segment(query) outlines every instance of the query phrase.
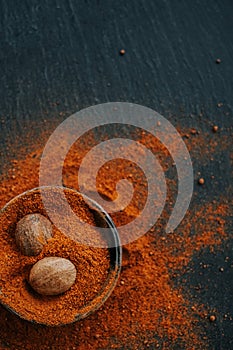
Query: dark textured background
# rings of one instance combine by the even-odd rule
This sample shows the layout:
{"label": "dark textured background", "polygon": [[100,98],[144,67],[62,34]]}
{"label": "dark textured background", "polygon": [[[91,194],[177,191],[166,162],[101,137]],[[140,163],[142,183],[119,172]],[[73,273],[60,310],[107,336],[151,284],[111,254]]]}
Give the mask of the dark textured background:
{"label": "dark textured background", "polygon": [[[18,149],[10,149],[6,147],[11,141],[28,142],[28,152],[32,146],[29,139],[24,139],[29,131],[31,140],[40,134],[41,128],[48,128],[48,133],[66,117],[84,107],[110,101],[128,101],[151,107],[163,115],[177,127],[182,129],[194,127],[201,133],[211,133],[201,154],[194,154],[194,164],[195,180],[199,171],[208,178],[214,174],[216,179],[207,183],[204,189],[196,187],[194,201],[206,201],[224,195],[226,202],[230,202],[232,195],[232,166],[233,84],[233,0],[210,1],[158,0],[125,1],[75,0],[60,1],[56,0],[25,1],[0,0],[0,82],[1,170],[16,153]],[[222,315],[214,325],[207,323],[206,328],[209,338],[210,349],[233,349],[231,317],[224,319],[223,314],[233,315],[232,299],[233,291],[233,249],[230,240],[219,255],[213,255],[205,251],[195,258],[193,263],[196,268],[188,277],[192,284],[199,284],[201,288],[196,293],[196,297],[213,308],[221,309]],[[214,161],[209,161],[212,155],[208,145],[212,137],[217,137],[220,150],[214,157]],[[203,275],[199,274],[198,265],[207,260],[210,266]],[[220,133],[216,136],[212,135],[211,129],[214,124],[219,125]],[[221,142],[223,135],[227,147],[221,152]],[[198,157],[209,159],[205,164],[198,161]],[[121,48],[127,50],[124,56],[118,55]],[[232,233],[232,223],[229,217],[229,233]],[[219,266],[224,266],[224,272],[219,274]],[[221,58],[221,64],[214,63],[217,58]],[[226,264],[225,260],[226,255],[230,258]]]}

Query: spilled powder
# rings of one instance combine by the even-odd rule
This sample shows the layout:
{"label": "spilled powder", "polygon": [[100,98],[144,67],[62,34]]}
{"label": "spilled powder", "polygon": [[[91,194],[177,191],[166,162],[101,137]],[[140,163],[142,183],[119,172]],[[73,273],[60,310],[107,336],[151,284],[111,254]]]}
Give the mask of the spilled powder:
{"label": "spilled powder", "polygon": [[[198,205],[188,211],[185,218],[173,234],[165,235],[164,228],[170,212],[169,206],[165,208],[163,216],[150,231],[139,239],[123,247],[123,257],[122,270],[119,282],[111,296],[99,311],[90,316],[86,319],[67,326],[51,328],[34,325],[20,319],[16,316],[11,314],[1,307],[0,328],[0,337],[3,344],[9,349],[78,349],[82,350],[91,349],[145,349],[150,347],[157,349],[203,349],[207,348],[201,328],[201,320],[206,318],[206,307],[193,301],[187,291],[174,281],[176,277],[182,274],[197,252],[208,247],[212,250],[217,249],[226,238],[225,218],[230,214],[228,205],[215,202],[211,202],[204,205]],[[140,196],[121,213],[112,215],[116,226],[129,222],[135,218],[143,207],[147,190],[146,179],[141,172],[137,175],[136,168],[132,163],[130,175],[125,169],[129,164],[117,161],[111,165],[107,164],[99,171],[97,186],[101,195],[109,200],[114,199],[116,194],[116,183],[120,177],[126,178],[133,183],[135,192],[140,189]],[[1,206],[16,195],[28,189],[38,186],[38,174],[40,158],[42,150],[38,149],[33,155],[29,154],[24,160],[14,161],[8,174],[1,179],[1,187],[0,202]],[[81,139],[74,145],[67,156],[63,170],[63,182],[66,186],[78,189],[77,172],[82,159],[91,147],[99,142],[93,134],[89,133],[85,140]],[[168,157],[167,153],[156,140],[147,135],[140,133],[137,137],[161,157]],[[177,190],[174,182],[171,178],[169,182],[173,190],[167,194],[170,200]],[[163,164],[164,171],[170,168],[170,160],[165,160]],[[89,172],[91,167],[87,172],[87,187]],[[89,192],[90,196],[94,189],[90,188]],[[139,180],[134,176],[139,176]]]}

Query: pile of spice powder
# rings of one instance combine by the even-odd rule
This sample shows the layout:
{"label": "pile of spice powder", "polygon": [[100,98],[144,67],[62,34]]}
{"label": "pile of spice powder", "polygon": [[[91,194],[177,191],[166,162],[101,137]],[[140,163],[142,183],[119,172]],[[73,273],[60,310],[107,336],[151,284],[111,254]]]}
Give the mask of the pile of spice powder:
{"label": "pile of spice powder", "polygon": [[[183,221],[173,234],[166,235],[164,231],[164,222],[170,214],[169,207],[163,212],[163,220],[158,221],[150,231],[139,239],[123,247],[123,266],[120,280],[111,296],[99,310],[86,319],[64,327],[46,328],[23,321],[1,307],[0,330],[1,343],[7,348],[14,349],[74,349],[84,350],[89,349],[144,349],[148,348],[163,349],[207,349],[206,339],[202,332],[201,322],[206,322],[208,311],[205,306],[193,301],[188,291],[175,282],[175,277],[181,275],[196,253],[205,248],[209,247],[212,251],[219,248],[222,242],[227,239],[225,228],[225,219],[229,214],[229,207],[227,203],[213,201],[208,203],[195,206],[195,210],[191,208]],[[23,160],[15,160],[7,176],[1,178],[1,187],[0,202],[2,206],[10,199],[23,191],[38,186],[38,173],[42,149],[37,149]],[[90,132],[77,142],[67,156],[63,170],[63,179],[64,185],[78,189],[77,178],[78,168],[82,159],[91,147],[98,143],[94,134]],[[105,176],[102,180],[100,171],[97,185],[102,196],[109,199],[114,198],[119,174],[126,178],[123,162],[116,166],[108,167],[102,170]],[[165,171],[172,164],[167,161],[168,155],[157,140],[148,135],[138,133],[138,139],[158,155],[165,159],[163,166]],[[135,217],[140,209],[140,202],[135,209],[129,207],[124,211],[125,215],[114,216],[114,221],[117,226],[130,221]],[[136,192],[139,181],[133,179],[134,172],[132,163],[132,172],[129,177],[134,183]],[[187,139],[188,148],[196,147],[196,143],[192,145],[192,140]],[[145,192],[138,196],[137,201],[144,198],[147,194],[145,185]],[[218,221],[218,227],[213,222],[213,218]],[[173,180],[168,184],[173,186]],[[106,183],[106,169],[108,180]],[[143,186],[139,189],[143,191]]]}

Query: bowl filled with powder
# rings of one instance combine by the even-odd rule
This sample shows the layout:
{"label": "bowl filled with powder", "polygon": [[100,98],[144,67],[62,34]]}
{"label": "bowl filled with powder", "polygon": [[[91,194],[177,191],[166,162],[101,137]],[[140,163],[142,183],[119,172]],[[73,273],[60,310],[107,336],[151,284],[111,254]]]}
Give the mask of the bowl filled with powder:
{"label": "bowl filled with powder", "polygon": [[121,264],[121,249],[119,236],[115,226],[109,215],[94,201],[73,189],[62,187],[42,187],[30,190],[19,195],[6,204],[0,212],[0,302],[8,309],[22,318],[29,321],[50,326],[68,324],[84,318],[96,310],[107,300],[115,286],[119,276]]}

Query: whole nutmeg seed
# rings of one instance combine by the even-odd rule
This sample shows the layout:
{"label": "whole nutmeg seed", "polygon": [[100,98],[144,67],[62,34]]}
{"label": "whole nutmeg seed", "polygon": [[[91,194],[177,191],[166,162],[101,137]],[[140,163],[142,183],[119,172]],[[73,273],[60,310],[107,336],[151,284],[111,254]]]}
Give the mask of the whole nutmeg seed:
{"label": "whole nutmeg seed", "polygon": [[47,243],[48,239],[52,238],[52,224],[47,218],[40,214],[29,214],[22,218],[17,224],[15,233],[15,237],[16,243],[20,250],[22,254],[29,256],[34,256],[39,254],[42,250],[44,245]]}
{"label": "whole nutmeg seed", "polygon": [[56,257],[46,257],[36,263],[32,268],[30,272],[29,278],[29,282],[31,286],[34,290],[40,294],[45,295],[57,295],[62,293],[66,291],[74,284],[76,277],[76,269],[72,262],[64,258]]}

